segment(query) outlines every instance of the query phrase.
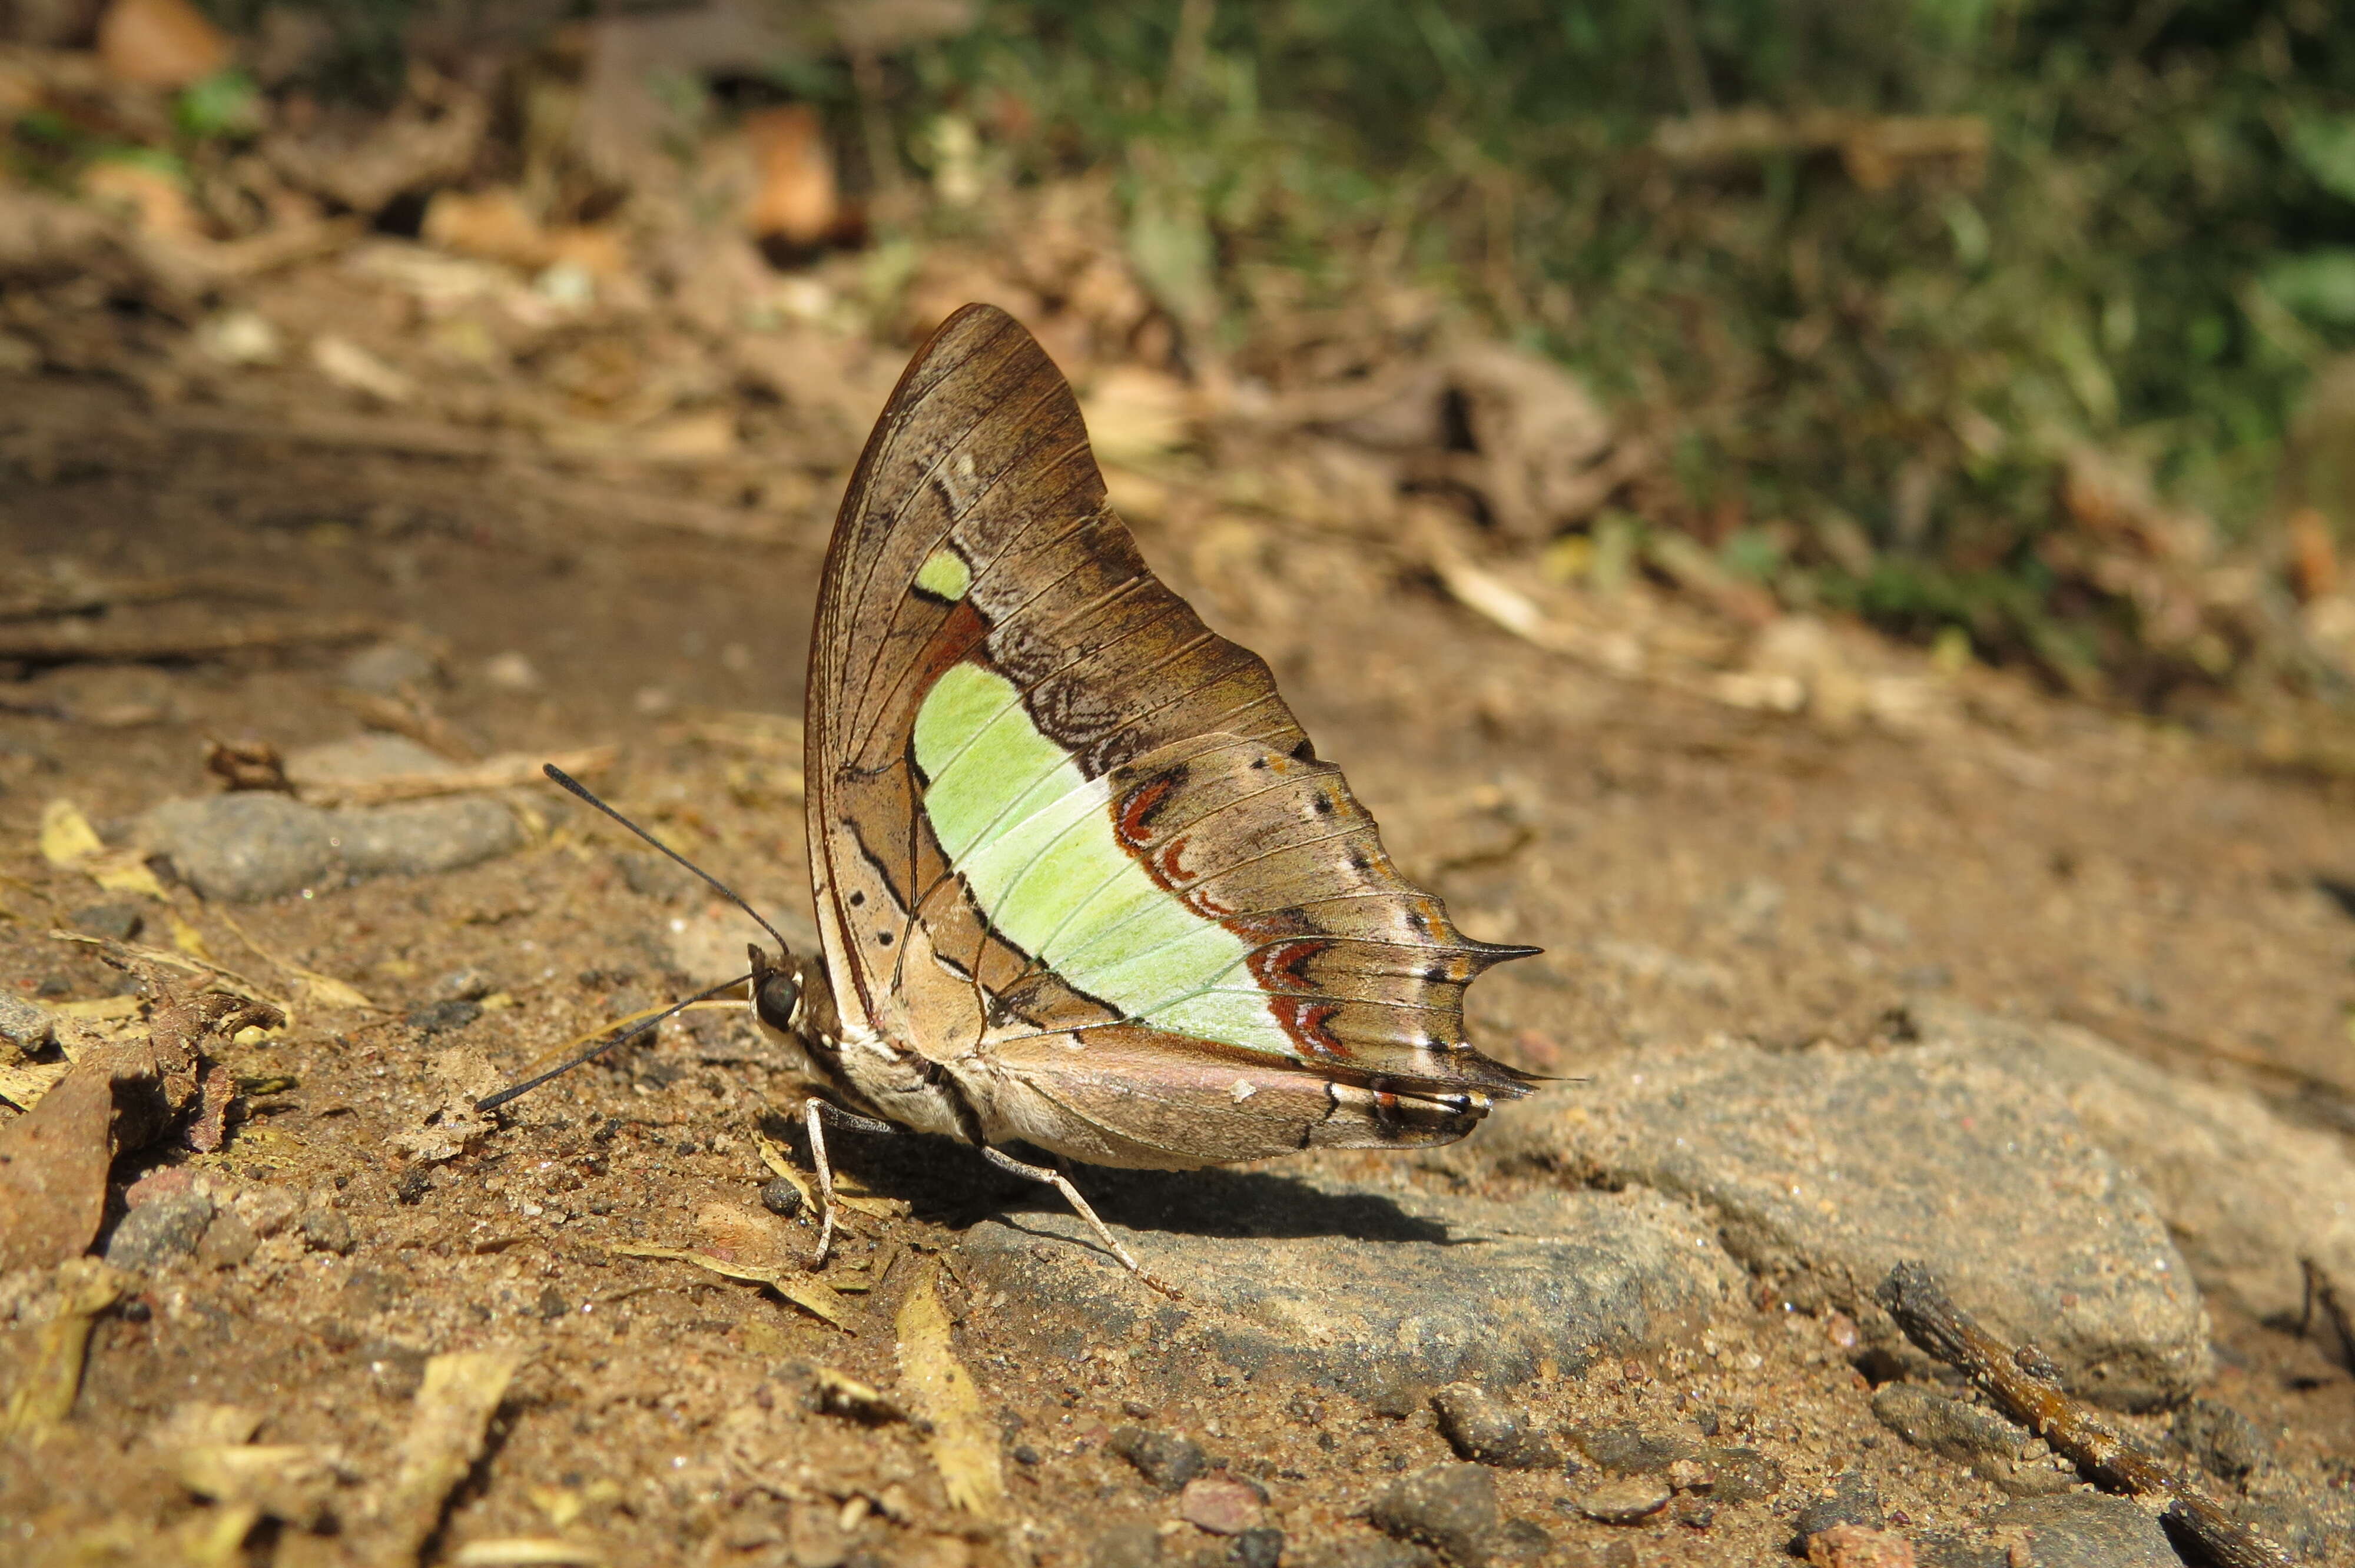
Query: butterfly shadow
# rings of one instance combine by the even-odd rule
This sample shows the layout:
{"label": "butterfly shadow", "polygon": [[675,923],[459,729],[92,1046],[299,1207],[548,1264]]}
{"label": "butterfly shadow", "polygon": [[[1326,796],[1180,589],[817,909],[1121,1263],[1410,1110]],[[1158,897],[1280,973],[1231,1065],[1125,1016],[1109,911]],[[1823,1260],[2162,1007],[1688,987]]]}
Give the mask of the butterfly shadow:
{"label": "butterfly shadow", "polygon": [[[1358,1242],[1461,1245],[1445,1223],[1411,1213],[1381,1192],[1331,1191],[1295,1177],[1269,1171],[1216,1169],[1175,1172],[1079,1167],[1072,1169],[1073,1181],[1108,1223],[1135,1230],[1228,1239],[1299,1239],[1328,1237]],[[961,1230],[989,1217],[1018,1224],[1020,1211],[1058,1212],[1064,1206],[1056,1192],[991,1166],[977,1150],[951,1139],[913,1133],[877,1134],[847,1129],[829,1133],[827,1142],[834,1164],[868,1192],[909,1202],[915,1211]],[[772,1132],[798,1140],[799,1127],[780,1118]],[[1042,1164],[1052,1160],[1033,1151],[1019,1151]]]}

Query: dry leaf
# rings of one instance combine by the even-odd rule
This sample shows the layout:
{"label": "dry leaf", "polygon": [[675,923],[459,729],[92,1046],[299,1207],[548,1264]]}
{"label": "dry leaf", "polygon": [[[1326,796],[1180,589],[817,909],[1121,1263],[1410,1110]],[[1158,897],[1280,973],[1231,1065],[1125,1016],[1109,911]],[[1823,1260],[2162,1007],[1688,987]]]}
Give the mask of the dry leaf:
{"label": "dry leaf", "polygon": [[57,1266],[55,1315],[32,1331],[32,1343],[18,1382],[0,1414],[0,1439],[11,1439],[29,1446],[37,1446],[68,1416],[78,1394],[92,1319],[123,1294],[131,1277],[94,1257],[71,1257]]}
{"label": "dry leaf", "polygon": [[143,86],[174,89],[185,87],[214,73],[229,62],[229,46],[218,29],[187,0],[114,0],[99,22],[96,43],[100,60],[108,74],[122,81]]}
{"label": "dry leaf", "polygon": [[26,1111],[30,1111],[70,1070],[71,1063],[31,1063],[0,1066],[0,1097]]}
{"label": "dry leaf", "polygon": [[855,1333],[847,1319],[848,1305],[829,1285],[793,1265],[783,1268],[741,1266],[698,1251],[613,1244],[605,1249],[613,1255],[687,1262],[730,1278],[767,1286],[783,1298],[847,1333]]}
{"label": "dry leaf", "polygon": [[458,1548],[451,1561],[460,1568],[529,1568],[533,1565],[545,1565],[549,1568],[600,1568],[608,1559],[593,1546],[548,1538],[497,1538],[471,1542]]}
{"label": "dry leaf", "polygon": [[953,1506],[980,1514],[993,1513],[1004,1499],[1005,1488],[996,1427],[987,1417],[975,1381],[954,1354],[950,1321],[936,1290],[938,1265],[930,1266],[903,1302],[896,1320],[900,1371],[909,1404],[931,1426],[927,1442]]}
{"label": "dry leaf", "polygon": [[518,1356],[503,1352],[464,1352],[438,1355],[428,1361],[409,1430],[402,1443],[400,1469],[379,1511],[373,1548],[363,1554],[371,1568],[408,1568],[437,1530],[448,1495],[464,1478],[482,1451],[487,1425],[521,1361]]}
{"label": "dry leaf", "polygon": [[49,864],[62,869],[71,868],[89,856],[104,852],[104,844],[77,805],[67,800],[54,800],[44,805],[38,838],[39,851]]}

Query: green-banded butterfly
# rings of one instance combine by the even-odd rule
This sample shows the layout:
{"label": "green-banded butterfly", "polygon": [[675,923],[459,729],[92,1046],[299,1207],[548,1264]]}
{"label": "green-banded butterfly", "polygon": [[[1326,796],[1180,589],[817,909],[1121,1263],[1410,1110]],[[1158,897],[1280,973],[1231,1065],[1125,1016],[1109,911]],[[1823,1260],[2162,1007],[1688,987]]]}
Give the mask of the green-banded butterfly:
{"label": "green-banded butterfly", "polygon": [[[1124,1265],[1144,1274],[1063,1173],[1016,1160],[1002,1146],[1022,1143],[1089,1164],[1179,1171],[1317,1148],[1411,1148],[1451,1142],[1535,1081],[1471,1046],[1461,1012],[1464,989],[1490,965],[1538,950],[1467,939],[1437,898],[1399,874],[1338,768],[1318,758],[1259,656],[1217,635],[1149,570],[1113,510],[1071,387],[1031,335],[1002,310],[965,306],[914,357],[878,420],[843,500],[823,571],[805,698],[807,832],[823,953],[751,951],[755,1016],[796,1067],[826,1208],[817,1262],[835,1228],[825,1119],[964,1139],[1005,1169],[1056,1186]],[[480,1102],[486,1111],[565,1070],[561,1065]],[[585,1061],[660,1022],[649,1018],[564,1065]],[[551,768],[551,778],[611,811]]]}

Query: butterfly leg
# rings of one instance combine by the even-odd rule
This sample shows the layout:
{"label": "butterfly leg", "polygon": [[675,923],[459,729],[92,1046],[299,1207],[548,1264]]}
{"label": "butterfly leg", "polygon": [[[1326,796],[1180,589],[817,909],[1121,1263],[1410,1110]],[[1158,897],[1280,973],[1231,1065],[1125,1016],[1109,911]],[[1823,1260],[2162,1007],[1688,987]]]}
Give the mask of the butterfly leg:
{"label": "butterfly leg", "polygon": [[815,1095],[805,1102],[805,1121],[818,1179],[822,1211],[820,1237],[809,1267],[814,1270],[821,1268],[827,1258],[837,1226],[833,1176],[822,1128],[827,1119],[860,1131],[890,1132],[900,1130],[889,1123],[847,1112]]}
{"label": "butterfly leg", "polygon": [[1144,1284],[1173,1299],[1184,1299],[1180,1292],[1146,1271],[1114,1236],[1070,1179],[1061,1171],[1027,1164],[990,1146],[981,1145],[981,1152],[995,1166],[1028,1180],[1053,1186],[1114,1255]]}

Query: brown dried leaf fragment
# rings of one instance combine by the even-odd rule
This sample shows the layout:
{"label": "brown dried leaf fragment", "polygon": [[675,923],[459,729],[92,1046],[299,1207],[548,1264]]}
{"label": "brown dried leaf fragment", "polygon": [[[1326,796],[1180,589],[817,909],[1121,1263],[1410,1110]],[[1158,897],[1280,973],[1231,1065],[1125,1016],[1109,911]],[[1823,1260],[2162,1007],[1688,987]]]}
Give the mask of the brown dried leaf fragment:
{"label": "brown dried leaf fragment", "polygon": [[917,1282],[901,1307],[896,1321],[900,1369],[908,1401],[915,1414],[930,1424],[928,1445],[953,1506],[978,1514],[994,1514],[1006,1492],[996,1430],[986,1417],[977,1386],[954,1352],[949,1319],[936,1290],[938,1266],[934,1264]]}
{"label": "brown dried leaf fragment", "polygon": [[521,1362],[513,1353],[485,1351],[442,1354],[428,1361],[408,1433],[401,1443],[400,1469],[378,1510],[372,1542],[361,1557],[372,1568],[409,1568],[438,1529],[445,1501],[483,1452],[488,1424]]}

